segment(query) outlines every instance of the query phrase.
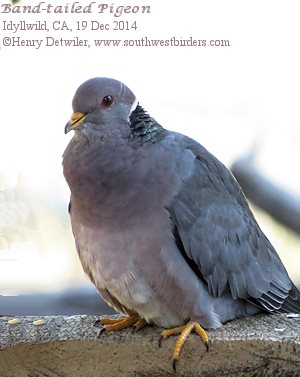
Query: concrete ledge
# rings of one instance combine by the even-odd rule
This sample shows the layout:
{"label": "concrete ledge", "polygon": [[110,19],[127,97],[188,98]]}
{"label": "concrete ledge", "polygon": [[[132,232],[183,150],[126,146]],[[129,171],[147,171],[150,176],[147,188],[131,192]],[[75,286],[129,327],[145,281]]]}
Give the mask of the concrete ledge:
{"label": "concrete ledge", "polygon": [[[230,322],[220,329],[208,332],[210,340],[210,350],[208,354],[196,335],[190,336],[183,350],[176,374],[171,368],[171,357],[175,339],[168,339],[163,342],[162,349],[157,344],[161,329],[151,327],[147,327],[134,334],[129,330],[124,330],[118,333],[107,335],[97,339],[99,329],[93,325],[97,317],[84,315],[67,317],[63,316],[38,317],[17,317],[20,323],[14,324],[7,323],[13,318],[5,317],[0,318],[0,377],[38,377],[45,376],[52,377],[59,376],[63,377],[76,376],[88,377],[101,376],[189,376],[232,376],[236,377],[245,376],[300,376],[300,316],[291,318],[284,315],[260,315]],[[43,319],[46,324],[36,325],[32,324],[38,319]]]}

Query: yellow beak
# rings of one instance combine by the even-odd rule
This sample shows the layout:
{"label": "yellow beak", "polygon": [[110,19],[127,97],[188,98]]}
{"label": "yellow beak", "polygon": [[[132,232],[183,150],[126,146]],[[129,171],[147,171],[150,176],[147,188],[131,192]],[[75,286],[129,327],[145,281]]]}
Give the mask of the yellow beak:
{"label": "yellow beak", "polygon": [[65,133],[66,135],[69,131],[77,129],[83,122],[85,118],[86,114],[84,113],[76,112],[72,114],[72,115],[69,122],[66,124],[65,129]]}

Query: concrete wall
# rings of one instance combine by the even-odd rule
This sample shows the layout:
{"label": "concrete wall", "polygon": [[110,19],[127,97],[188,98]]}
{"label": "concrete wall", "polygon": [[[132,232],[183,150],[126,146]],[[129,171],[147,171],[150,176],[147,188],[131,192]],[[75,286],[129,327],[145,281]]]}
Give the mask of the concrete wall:
{"label": "concrete wall", "polygon": [[[161,348],[158,347],[158,340],[161,329],[148,326],[137,333],[132,333],[131,329],[97,338],[99,331],[93,324],[97,317],[82,315],[68,317],[64,316],[39,317],[16,317],[18,324],[8,324],[12,318],[6,317],[0,318],[0,376],[9,377],[53,377],[58,376],[63,377],[80,376],[84,377],[107,376],[199,376],[203,377],[212,376],[265,376],[300,376],[300,317],[288,317],[284,315],[265,316],[265,314],[234,321],[215,331],[208,331],[210,342],[210,351],[206,352],[198,336],[194,334],[190,336],[183,349],[176,373],[172,371],[171,361],[175,338],[170,338],[164,341]],[[33,324],[38,319],[42,319],[44,324]]]}

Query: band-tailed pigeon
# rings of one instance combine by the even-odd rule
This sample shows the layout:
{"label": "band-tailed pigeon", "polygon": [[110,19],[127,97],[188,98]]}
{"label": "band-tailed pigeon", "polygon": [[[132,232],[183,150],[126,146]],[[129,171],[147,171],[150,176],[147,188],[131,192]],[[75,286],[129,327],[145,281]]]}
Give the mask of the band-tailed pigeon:
{"label": "band-tailed pigeon", "polygon": [[121,82],[108,78],[94,78],[85,82],[77,89],[72,103],[74,112],[64,131],[76,131],[64,153],[63,160],[64,174],[71,191],[70,214],[77,249],[83,268],[106,302],[128,317],[116,319],[101,318],[106,332],[133,326],[138,329],[149,323],[166,328],[162,333],[161,340],[173,334],[180,334],[173,353],[173,364],[174,370],[183,344],[190,331],[196,331],[207,346],[208,337],[203,329],[216,328],[226,321],[260,312],[300,312],[300,293],[293,283],[275,250],[258,225],[237,182],[228,169],[200,144],[184,135],[164,129],[138,103],[134,94]]}

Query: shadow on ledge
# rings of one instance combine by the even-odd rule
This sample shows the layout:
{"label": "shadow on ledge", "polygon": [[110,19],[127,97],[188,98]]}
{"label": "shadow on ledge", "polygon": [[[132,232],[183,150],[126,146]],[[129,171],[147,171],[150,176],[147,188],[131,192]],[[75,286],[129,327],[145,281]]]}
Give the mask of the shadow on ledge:
{"label": "shadow on ledge", "polygon": [[[79,376],[86,377],[103,376],[107,377],[130,376],[199,376],[203,377],[214,376],[265,376],[300,376],[300,316],[288,317],[284,315],[259,315],[231,322],[216,330],[208,331],[210,342],[210,351],[206,353],[205,348],[196,335],[191,335],[183,349],[176,373],[172,371],[171,360],[175,338],[170,338],[164,341],[161,348],[158,347],[158,338],[161,330],[153,327],[147,327],[134,334],[130,329],[96,338],[100,330],[92,324],[98,317],[82,315],[73,316],[16,317],[18,324],[8,324],[12,317],[4,317],[0,319],[0,377],[26,377],[57,376],[64,377]],[[33,324],[38,319],[42,319],[44,324]]]}

